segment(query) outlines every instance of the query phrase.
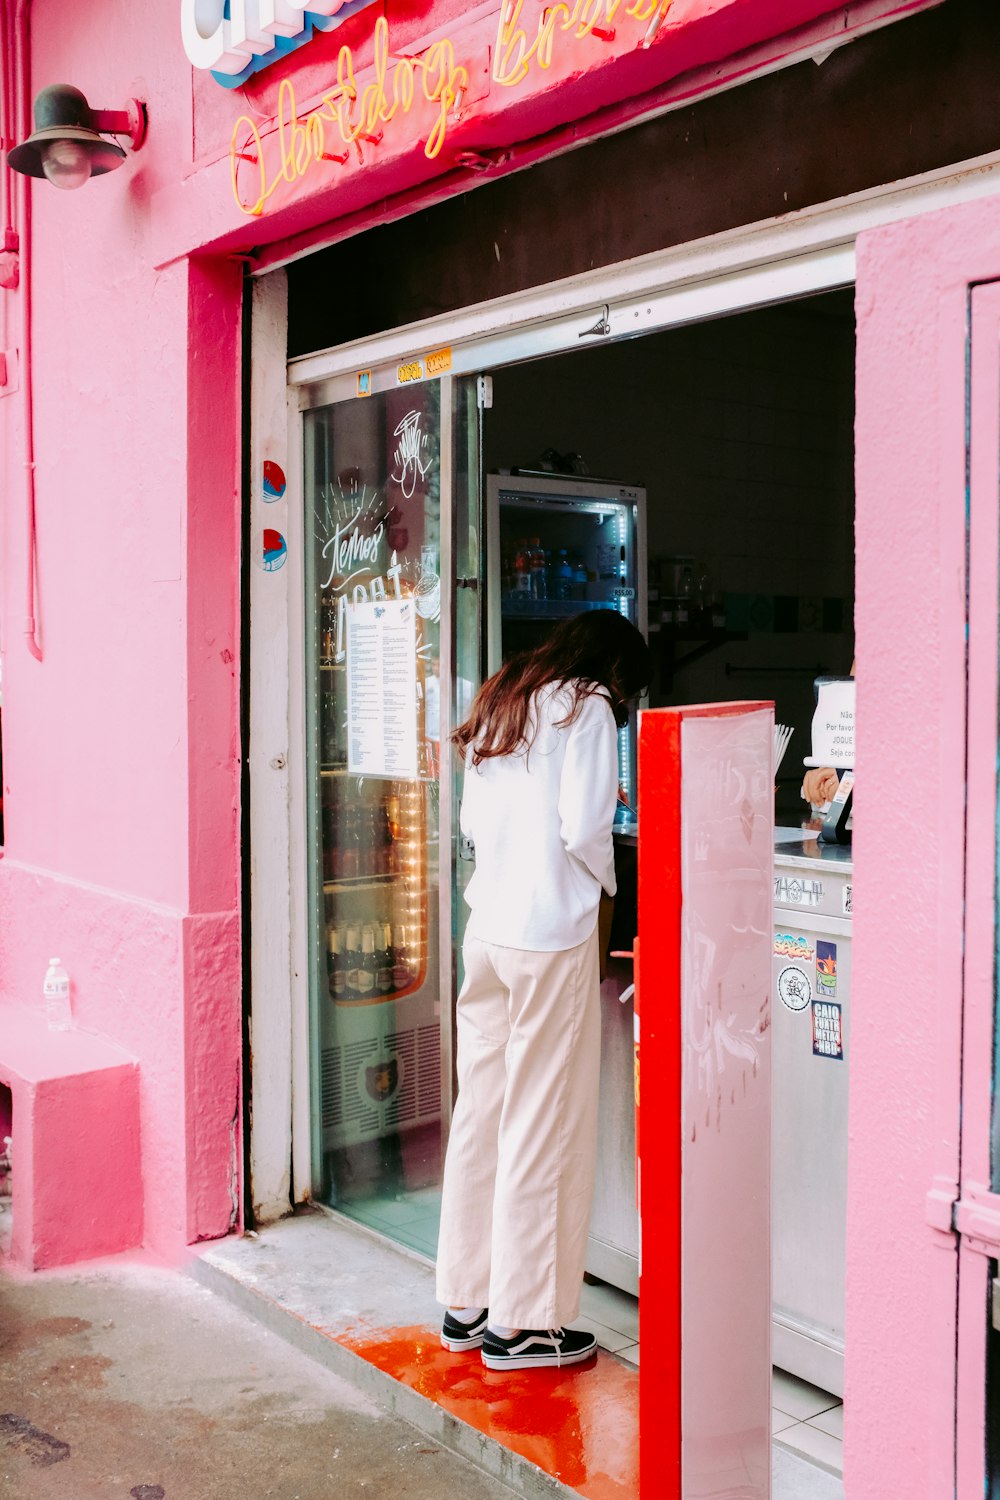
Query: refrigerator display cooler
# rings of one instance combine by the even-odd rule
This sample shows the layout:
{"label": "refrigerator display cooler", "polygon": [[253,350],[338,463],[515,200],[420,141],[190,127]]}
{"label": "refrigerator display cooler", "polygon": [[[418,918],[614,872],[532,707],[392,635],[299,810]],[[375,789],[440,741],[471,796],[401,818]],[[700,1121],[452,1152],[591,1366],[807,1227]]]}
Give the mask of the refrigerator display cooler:
{"label": "refrigerator display cooler", "polygon": [[441,1110],[440,1042],[437,1009],[436,894],[428,880],[426,782],[352,777],[338,767],[322,771],[322,860],[327,999],[321,1010],[321,1075],[323,1151],[350,1146],[439,1120]]}
{"label": "refrigerator display cooler", "polygon": [[441,593],[440,564],[440,388],[432,384],[309,411],[304,422],[307,534],[306,712],[311,993],[312,1146],[318,1198],[361,1213],[437,1177],[442,1103],[438,937]]}
{"label": "refrigerator display cooler", "polygon": [[[645,489],[582,477],[520,472],[489,475],[487,480],[488,672],[492,673],[512,654],[538,645],[560,619],[588,610],[616,609],[646,634],[645,529]],[[634,718],[620,733],[620,780],[631,804],[635,805],[636,771],[636,728]]]}

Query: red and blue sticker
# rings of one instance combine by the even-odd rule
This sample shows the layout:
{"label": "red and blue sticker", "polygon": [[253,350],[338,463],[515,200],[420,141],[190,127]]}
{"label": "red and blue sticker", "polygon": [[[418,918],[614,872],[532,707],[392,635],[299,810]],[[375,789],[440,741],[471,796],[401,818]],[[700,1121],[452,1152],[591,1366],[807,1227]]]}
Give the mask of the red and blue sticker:
{"label": "red and blue sticker", "polygon": [[285,539],[279,531],[271,528],[265,528],[263,532],[262,545],[262,559],[264,571],[276,571],[283,567],[287,559],[287,545]]}
{"label": "red and blue sticker", "polygon": [[284,496],[287,481],[283,470],[279,464],[272,460],[265,460],[263,464],[263,475],[262,490],[264,502],[272,503],[280,499]]}

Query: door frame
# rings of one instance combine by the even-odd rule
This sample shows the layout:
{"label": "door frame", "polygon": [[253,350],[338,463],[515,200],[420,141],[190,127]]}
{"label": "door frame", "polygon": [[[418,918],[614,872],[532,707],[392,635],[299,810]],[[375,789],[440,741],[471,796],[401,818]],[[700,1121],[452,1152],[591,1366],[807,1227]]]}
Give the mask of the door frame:
{"label": "door frame", "polygon": [[[976,1249],[970,1190],[988,1144],[991,1046],[981,1056],[982,1037],[992,1037],[993,895],[996,870],[988,857],[997,790],[982,788],[996,754],[996,620],[982,628],[996,574],[996,456],[978,443],[991,398],[980,367],[970,405],[971,288],[1000,278],[1000,196],[861,235],[857,244],[857,546],[858,761],[866,768],[856,787],[856,815],[864,833],[857,843],[848,1222],[845,1489],[856,1500],[903,1494],[922,1500],[982,1492],[984,1470],[985,1318],[983,1251]],[[977,423],[972,470],[967,429],[973,412]]]}
{"label": "door frame", "polygon": [[966,830],[966,928],[963,1008],[962,1091],[959,1190],[953,1213],[959,1244],[957,1415],[956,1493],[978,1493],[982,1490],[986,1447],[987,1328],[990,1286],[990,1261],[1000,1259],[1000,1195],[995,1190],[991,1147],[995,1054],[996,971],[997,779],[998,671],[1000,660],[998,629],[998,568],[1000,552],[1000,281],[972,286],[969,297],[969,513],[968,784]]}
{"label": "door frame", "polygon": [[[261,817],[266,836],[253,840],[251,888],[261,901],[275,889],[287,895],[287,918],[283,924],[273,911],[262,934],[254,926],[256,955],[252,1009],[255,1077],[274,1085],[273,1069],[288,1066],[291,1082],[263,1113],[255,1110],[251,1152],[254,1205],[306,1200],[311,1191],[317,1055],[309,1008],[304,758],[305,684],[302,451],[302,414],[311,408],[356,400],[361,372],[372,395],[395,388],[401,366],[446,354],[449,370],[442,382],[442,579],[451,579],[450,556],[454,526],[454,498],[451,492],[451,386],[457,377],[580,348],[580,340],[594,324],[592,304],[543,322],[521,323],[432,348],[423,328],[418,343],[404,341],[415,336],[405,329],[387,345],[379,340],[289,361],[287,369],[285,459],[285,516],[289,554],[285,584],[271,610],[284,610],[281,628],[262,655],[261,670],[269,675],[280,668],[279,640],[288,655],[285,682],[259,680],[251,606],[251,797],[267,797],[271,812]],[[677,286],[652,284],[642,296],[604,306],[605,340],[618,341],[851,284],[854,271],[853,244],[836,242],[804,253],[795,244],[782,259],[745,263],[742,258],[723,275],[714,260],[697,280],[686,272]],[[440,900],[441,993],[454,997],[450,901]],[[454,850],[452,777],[441,772],[441,849]],[[448,1115],[452,1086],[451,1030],[442,1024],[442,1102]],[[453,586],[442,593],[442,660],[451,660]],[[280,779],[273,775],[275,755],[266,750],[280,739],[285,762]],[[253,472],[258,473],[265,452],[252,435]],[[281,880],[270,881],[266,869],[272,858],[281,865]],[[273,400],[274,369],[258,385]],[[452,338],[461,330],[447,326],[433,328],[436,336]],[[263,1172],[270,1172],[268,1193],[262,1189]],[[273,338],[265,358],[273,365]],[[290,1181],[283,1164],[292,1161]],[[274,306],[288,308],[275,294]],[[255,1059],[265,1049],[268,1063]],[[282,818],[287,832],[276,833]]]}

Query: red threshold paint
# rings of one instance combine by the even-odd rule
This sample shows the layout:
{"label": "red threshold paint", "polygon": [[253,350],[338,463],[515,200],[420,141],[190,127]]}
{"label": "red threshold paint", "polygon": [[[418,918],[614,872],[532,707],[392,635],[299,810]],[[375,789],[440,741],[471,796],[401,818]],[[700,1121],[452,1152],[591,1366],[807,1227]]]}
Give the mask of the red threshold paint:
{"label": "red threshold paint", "polygon": [[478,1351],[456,1355],[442,1349],[437,1331],[417,1325],[378,1332],[355,1330],[338,1335],[339,1342],[471,1426],[511,1449],[589,1500],[633,1500],[638,1493],[638,1372],[600,1349],[594,1360],[568,1369],[495,1373],[484,1368]]}

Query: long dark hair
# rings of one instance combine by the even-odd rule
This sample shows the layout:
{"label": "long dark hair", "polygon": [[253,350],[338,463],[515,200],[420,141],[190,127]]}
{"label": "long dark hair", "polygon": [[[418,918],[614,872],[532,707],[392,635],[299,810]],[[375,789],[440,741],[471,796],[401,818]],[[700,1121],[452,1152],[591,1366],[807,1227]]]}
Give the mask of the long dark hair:
{"label": "long dark hair", "polygon": [[578,717],[585,699],[597,693],[605,695],[620,726],[627,720],[629,703],[640,695],[650,680],[651,660],[648,646],[638,629],[615,610],[598,610],[577,614],[560,622],[548,639],[535,649],[512,656],[479,690],[466,721],[453,733],[452,741],[465,755],[471,747],[473,764],[530,747],[529,707],[534,693],[551,684],[565,683],[572,693],[571,706],[557,727],[567,727]]}

